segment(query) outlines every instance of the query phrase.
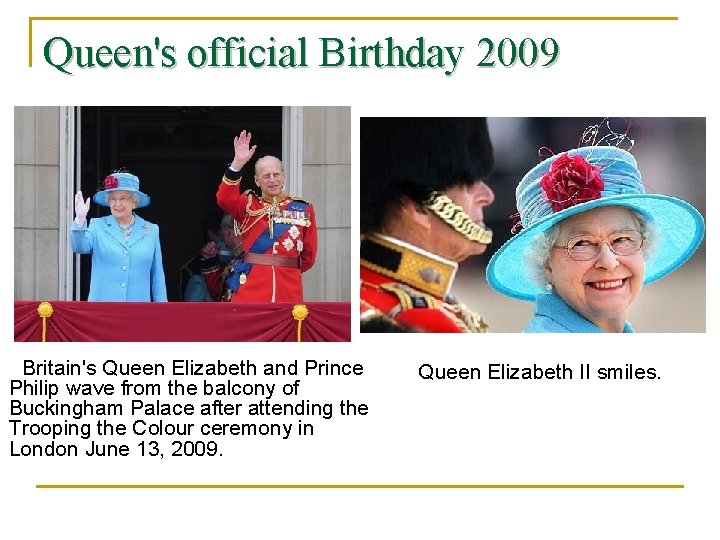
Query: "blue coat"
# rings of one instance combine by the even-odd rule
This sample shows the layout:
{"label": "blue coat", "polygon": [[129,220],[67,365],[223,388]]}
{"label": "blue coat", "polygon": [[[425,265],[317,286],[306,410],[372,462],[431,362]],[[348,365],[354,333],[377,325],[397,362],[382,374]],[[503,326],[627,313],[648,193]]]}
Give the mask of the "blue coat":
{"label": "blue coat", "polygon": [[114,217],[112,215],[99,218],[91,219],[89,226],[79,227],[74,220],[69,233],[73,252],[83,254],[92,254],[92,265],[90,289],[88,301],[125,301],[132,302],[167,301],[167,295],[159,237],[159,227],[136,215],[129,242],[126,244],[119,226]]}
{"label": "blue coat", "polygon": [[[603,330],[572,309],[565,301],[555,294],[541,294],[536,297],[535,313],[523,332],[528,333],[602,333]],[[624,325],[623,333],[634,333],[631,325],[626,321]]]}

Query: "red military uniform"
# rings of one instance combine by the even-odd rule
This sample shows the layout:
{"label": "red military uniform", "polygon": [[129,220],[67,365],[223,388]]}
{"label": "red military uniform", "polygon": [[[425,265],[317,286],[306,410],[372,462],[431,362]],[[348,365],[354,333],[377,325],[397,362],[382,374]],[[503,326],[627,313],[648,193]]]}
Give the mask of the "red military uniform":
{"label": "red military uniform", "polygon": [[218,205],[235,218],[245,251],[244,259],[236,264],[234,275],[230,280],[237,289],[232,294],[231,302],[299,302],[303,300],[302,285],[302,274],[313,266],[317,252],[317,230],[313,206],[302,199],[286,195],[284,191],[272,200],[261,199],[250,190],[239,193],[240,174],[228,169],[220,184],[217,194]]}
{"label": "red military uniform", "polygon": [[386,321],[384,331],[388,331],[393,324],[411,331],[447,333],[474,332],[486,332],[487,326],[480,316],[456,300],[449,292],[458,264],[390,237],[374,234],[363,237],[361,248],[360,289],[361,325]]}

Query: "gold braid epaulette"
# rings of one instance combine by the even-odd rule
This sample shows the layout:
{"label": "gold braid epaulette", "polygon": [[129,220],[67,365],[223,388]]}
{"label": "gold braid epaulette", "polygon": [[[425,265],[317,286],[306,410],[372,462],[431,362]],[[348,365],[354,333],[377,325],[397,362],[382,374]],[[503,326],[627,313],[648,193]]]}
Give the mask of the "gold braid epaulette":
{"label": "gold braid epaulette", "polygon": [[[246,216],[242,224],[238,224],[237,220],[234,221],[234,231],[237,236],[241,236],[256,224],[264,216],[268,214],[268,208],[270,207],[264,206],[257,210],[250,210],[253,203],[253,196],[257,196],[252,189],[248,189],[243,194],[247,195],[246,212]],[[246,225],[251,217],[258,217],[250,226]]]}
{"label": "gold braid epaulette", "polygon": [[266,206],[258,210],[253,211],[251,208],[253,201],[253,197],[255,194],[252,189],[248,189],[242,194],[247,195],[246,212],[248,216],[252,216],[261,215],[265,214],[267,211]]}
{"label": "gold braid epaulette", "polygon": [[462,207],[456,204],[446,195],[440,192],[432,192],[424,202],[424,206],[430,210],[446,223],[469,240],[482,244],[490,244],[492,240],[492,231],[476,224],[464,210]]}

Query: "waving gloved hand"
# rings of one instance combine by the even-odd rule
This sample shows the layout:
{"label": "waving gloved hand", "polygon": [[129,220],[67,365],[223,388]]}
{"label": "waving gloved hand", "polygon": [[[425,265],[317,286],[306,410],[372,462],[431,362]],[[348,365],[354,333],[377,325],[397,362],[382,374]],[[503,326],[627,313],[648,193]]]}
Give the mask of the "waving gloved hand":
{"label": "waving gloved hand", "polygon": [[90,197],[84,201],[82,191],[78,191],[75,196],[75,221],[78,226],[83,226],[90,207]]}

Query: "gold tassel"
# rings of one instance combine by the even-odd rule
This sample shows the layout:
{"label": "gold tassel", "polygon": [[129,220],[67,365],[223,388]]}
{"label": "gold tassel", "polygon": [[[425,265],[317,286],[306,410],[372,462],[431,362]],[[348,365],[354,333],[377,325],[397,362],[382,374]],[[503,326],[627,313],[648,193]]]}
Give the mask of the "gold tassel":
{"label": "gold tassel", "polygon": [[297,342],[302,342],[301,333],[302,323],[304,319],[308,316],[309,311],[306,305],[302,304],[296,304],[292,309],[292,314],[295,320],[298,321],[297,326]]}
{"label": "gold tassel", "polygon": [[38,314],[42,319],[42,342],[46,342],[46,324],[47,320],[53,313],[53,309],[52,305],[48,302],[43,302],[39,304],[37,310]]}

